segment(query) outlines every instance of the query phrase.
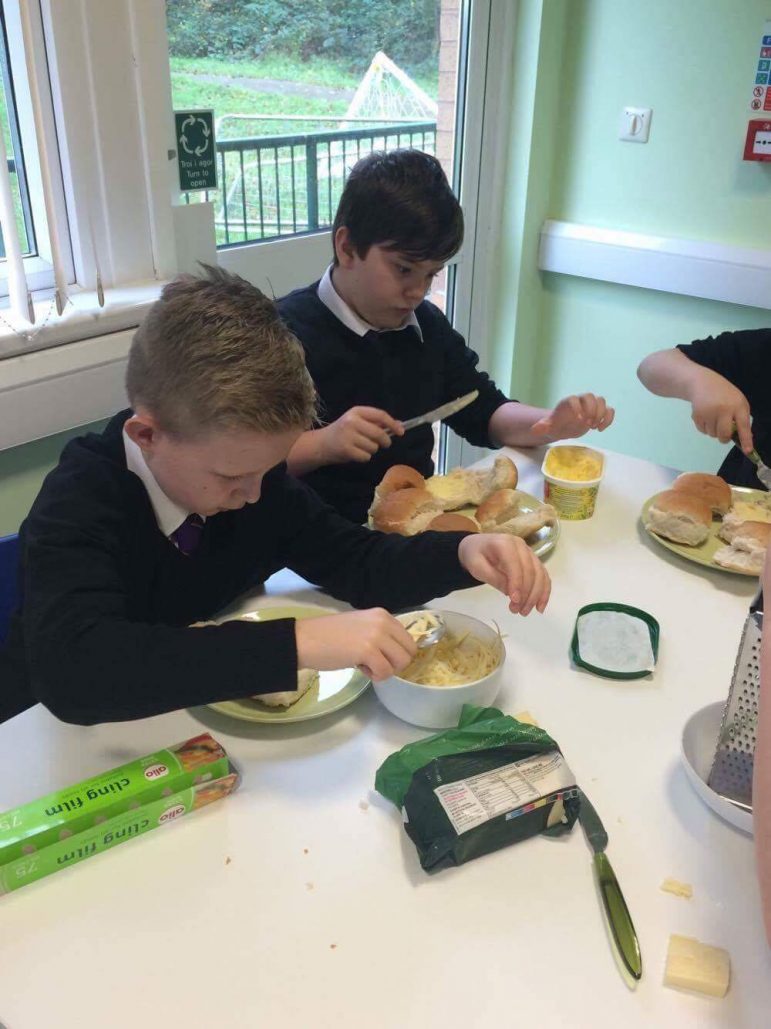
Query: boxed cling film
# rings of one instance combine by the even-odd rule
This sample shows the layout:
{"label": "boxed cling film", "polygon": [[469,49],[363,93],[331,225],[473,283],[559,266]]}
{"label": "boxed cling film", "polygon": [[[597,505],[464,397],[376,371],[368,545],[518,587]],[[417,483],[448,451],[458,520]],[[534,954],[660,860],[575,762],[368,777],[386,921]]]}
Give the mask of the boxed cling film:
{"label": "boxed cling film", "polygon": [[163,825],[170,824],[185,815],[230,794],[238,785],[239,775],[232,767],[228,775],[186,788],[153,800],[136,809],[120,813],[93,827],[60,841],[55,842],[33,854],[25,855],[0,867],[0,895],[13,891],[64,868],[68,867]]}
{"label": "boxed cling film", "polygon": [[207,733],[115,768],[24,805],[0,814],[0,868],[22,856],[33,854],[52,843],[64,840],[150,802],[199,783],[220,779],[228,774],[229,766],[227,755],[219,743]]}
{"label": "boxed cling film", "polygon": [[432,872],[465,862],[540,833],[558,835],[571,830],[579,810],[575,779],[555,741],[542,729],[502,714],[497,708],[480,708],[464,705],[458,727],[408,745],[385,761],[376,775],[376,789],[402,809],[406,832],[415,843],[423,870]]}

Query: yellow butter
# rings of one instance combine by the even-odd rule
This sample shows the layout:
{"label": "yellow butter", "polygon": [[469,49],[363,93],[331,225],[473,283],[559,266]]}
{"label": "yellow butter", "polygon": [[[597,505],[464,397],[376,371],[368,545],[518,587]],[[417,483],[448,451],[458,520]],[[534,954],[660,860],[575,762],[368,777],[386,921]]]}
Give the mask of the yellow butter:
{"label": "yellow butter", "polygon": [[550,449],[546,458],[545,469],[548,474],[567,481],[583,482],[590,481],[600,478],[602,471],[602,457],[585,447],[573,446],[558,446]]}
{"label": "yellow butter", "polygon": [[695,939],[673,934],[670,937],[665,969],[664,984],[671,987],[696,991],[713,997],[724,997],[728,990],[730,978],[730,956],[726,950],[701,943]]}

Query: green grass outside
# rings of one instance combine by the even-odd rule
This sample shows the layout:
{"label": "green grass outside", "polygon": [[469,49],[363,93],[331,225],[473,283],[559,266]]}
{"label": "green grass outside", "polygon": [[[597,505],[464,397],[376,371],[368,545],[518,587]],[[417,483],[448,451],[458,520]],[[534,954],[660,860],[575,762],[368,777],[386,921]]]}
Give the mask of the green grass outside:
{"label": "green grass outside", "polygon": [[[259,60],[224,60],[216,58],[189,58],[171,57],[172,80],[177,73],[198,74],[220,74],[235,77],[263,78],[305,83],[333,88],[355,90],[363,76],[353,73],[333,60],[318,58],[305,62],[283,55],[266,55]],[[415,83],[436,101],[438,95],[438,63],[436,71],[429,76],[424,73],[413,76]],[[403,69],[409,74],[409,69]]]}
{"label": "green grass outside", "polygon": [[[202,108],[215,110],[215,120],[226,114],[273,115],[279,114],[302,115],[344,115],[348,105],[346,100],[337,101],[280,94],[257,92],[213,83],[203,82],[195,75],[177,72],[172,72],[172,92],[174,109],[179,110]],[[225,122],[218,131],[218,139],[229,139],[242,137],[300,133],[334,127],[331,123],[284,121],[271,120],[265,120]]]}

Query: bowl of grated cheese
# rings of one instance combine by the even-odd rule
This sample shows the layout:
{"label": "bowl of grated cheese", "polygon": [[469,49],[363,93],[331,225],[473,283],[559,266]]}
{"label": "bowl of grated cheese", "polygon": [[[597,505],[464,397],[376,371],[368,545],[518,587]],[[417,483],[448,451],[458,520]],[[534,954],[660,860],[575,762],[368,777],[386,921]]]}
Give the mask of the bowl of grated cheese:
{"label": "bowl of grated cheese", "polygon": [[[446,627],[445,635],[435,645],[419,650],[417,656],[401,674],[373,684],[378,698],[391,713],[411,724],[428,728],[449,728],[457,725],[463,705],[467,703],[485,707],[493,702],[500,689],[505,655],[505,647],[499,629],[471,616],[452,611],[438,611]],[[417,634],[428,630],[433,612],[428,611],[398,615],[399,620]]]}

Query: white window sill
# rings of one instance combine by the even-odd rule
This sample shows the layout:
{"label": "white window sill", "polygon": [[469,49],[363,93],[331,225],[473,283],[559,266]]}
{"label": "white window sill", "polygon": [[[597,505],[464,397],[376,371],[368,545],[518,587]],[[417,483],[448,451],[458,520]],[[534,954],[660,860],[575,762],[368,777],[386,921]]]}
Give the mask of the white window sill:
{"label": "white window sill", "polygon": [[[0,451],[107,417],[126,405],[124,381],[126,359],[135,327],[158,296],[163,284],[154,280],[105,291],[105,308],[99,308],[94,293],[75,294],[61,319],[54,313],[31,341],[21,338],[0,321]],[[35,308],[41,324],[50,310],[50,301],[44,301]]]}

